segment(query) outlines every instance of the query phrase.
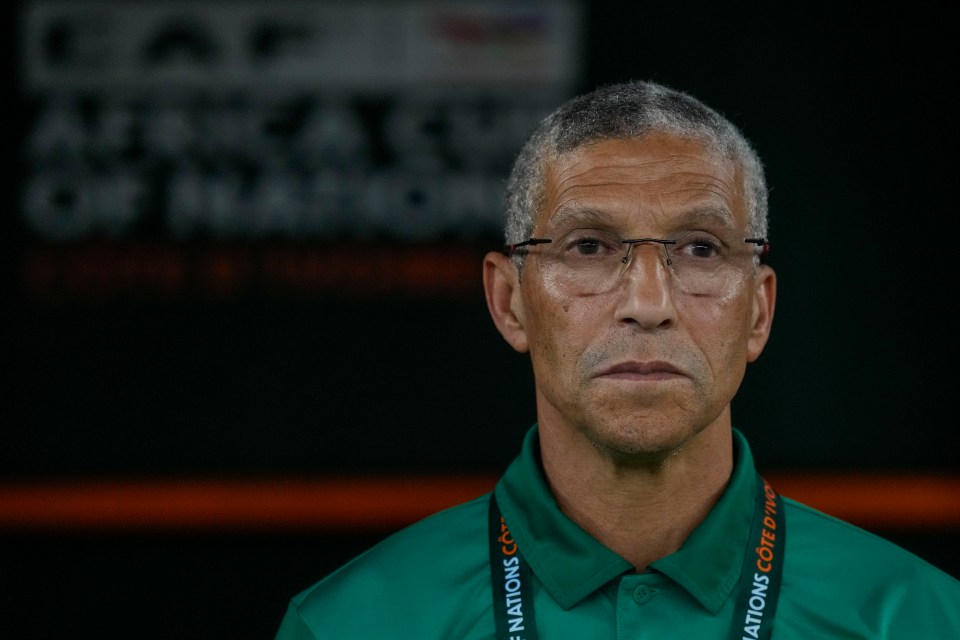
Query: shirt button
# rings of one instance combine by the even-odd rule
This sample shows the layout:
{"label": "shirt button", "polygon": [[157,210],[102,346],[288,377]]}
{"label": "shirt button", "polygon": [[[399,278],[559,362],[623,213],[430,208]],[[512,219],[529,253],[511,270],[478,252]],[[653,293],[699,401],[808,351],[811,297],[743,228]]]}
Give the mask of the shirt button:
{"label": "shirt button", "polygon": [[644,585],[640,585],[633,590],[633,598],[636,603],[641,605],[645,604],[656,595],[660,591],[658,589]]}

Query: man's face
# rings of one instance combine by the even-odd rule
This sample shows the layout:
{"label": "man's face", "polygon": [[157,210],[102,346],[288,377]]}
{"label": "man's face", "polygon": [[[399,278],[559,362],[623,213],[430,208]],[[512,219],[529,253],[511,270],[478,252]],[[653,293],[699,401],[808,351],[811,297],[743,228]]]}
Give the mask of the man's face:
{"label": "man's face", "polygon": [[[534,370],[540,428],[573,429],[612,455],[626,456],[670,453],[711,424],[729,420],[729,404],[741,382],[748,362],[758,357],[766,341],[772,316],[776,281],[769,267],[746,268],[721,291],[706,295],[691,293],[678,286],[664,258],[664,246],[645,242],[629,249],[631,260],[611,290],[588,293],[565,286],[538,247],[532,247],[511,296],[511,308],[518,321],[517,330],[506,338],[520,351],[529,350]],[[581,225],[612,230],[621,238],[675,238],[681,231],[709,229],[741,241],[749,236],[741,176],[735,165],[696,142],[659,134],[640,139],[606,141],[569,152],[548,168],[544,203],[535,223],[533,236],[550,238]]]}

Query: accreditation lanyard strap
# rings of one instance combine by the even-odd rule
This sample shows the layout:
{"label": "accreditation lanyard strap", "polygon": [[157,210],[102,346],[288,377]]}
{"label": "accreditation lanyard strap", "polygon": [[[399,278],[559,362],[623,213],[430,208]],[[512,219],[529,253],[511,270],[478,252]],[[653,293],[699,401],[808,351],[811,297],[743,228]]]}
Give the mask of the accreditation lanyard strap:
{"label": "accreditation lanyard strap", "polygon": [[520,553],[509,529],[497,505],[495,497],[491,492],[489,509],[490,553],[496,631],[498,640],[538,640],[533,605],[532,573],[526,561]]}
{"label": "accreditation lanyard strap", "polygon": [[758,475],[758,495],[750,534],[748,538],[740,580],[730,640],[767,640],[771,637],[782,578],[786,531],[782,500],[767,481]]}
{"label": "accreditation lanyard strap", "polygon": [[[786,530],[781,498],[766,480],[758,476],[758,492],[755,513],[748,542],[738,589],[730,640],[769,640],[771,636],[781,582]],[[496,633],[497,640],[538,640],[535,621],[531,570],[522,556],[491,492],[489,514],[490,552]]]}

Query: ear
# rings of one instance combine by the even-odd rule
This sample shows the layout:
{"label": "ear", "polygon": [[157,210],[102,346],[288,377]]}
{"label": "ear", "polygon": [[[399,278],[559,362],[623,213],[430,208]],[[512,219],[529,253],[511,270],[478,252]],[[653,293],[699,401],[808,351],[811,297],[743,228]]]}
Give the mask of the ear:
{"label": "ear", "polygon": [[756,279],[752,315],[752,325],[747,344],[747,362],[753,362],[758,359],[766,344],[770,334],[775,307],[776,297],[776,275],[773,269],[767,265],[759,265]]}
{"label": "ear", "polygon": [[484,257],[483,268],[483,281],[488,309],[495,325],[506,341],[518,352],[526,352],[529,347],[525,329],[522,300],[518,270],[509,257],[499,252],[490,252]]}

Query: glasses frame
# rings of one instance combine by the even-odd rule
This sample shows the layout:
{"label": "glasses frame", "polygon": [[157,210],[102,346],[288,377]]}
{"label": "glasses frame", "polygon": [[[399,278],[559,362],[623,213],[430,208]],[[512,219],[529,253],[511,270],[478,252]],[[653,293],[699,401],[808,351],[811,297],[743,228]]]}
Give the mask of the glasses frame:
{"label": "glasses frame", "polygon": [[[649,243],[657,243],[666,246],[676,244],[678,240],[647,237],[648,238],[625,239],[621,239],[621,242],[627,245],[626,252],[621,260],[625,265],[629,259],[629,250],[634,244]],[[527,246],[534,246],[542,244],[552,243],[554,239],[548,238],[543,238],[531,237],[523,241],[517,243],[505,245],[505,251],[508,256],[520,255],[517,250]],[[759,256],[762,263],[770,251],[770,243],[766,238],[758,237],[752,238],[745,238],[743,242],[757,245],[761,250]],[[667,259],[667,264],[672,264],[668,254]]]}
{"label": "glasses frame", "polygon": [[[646,243],[654,243],[663,246],[665,265],[673,265],[667,246],[677,244],[680,240],[665,238],[644,237],[640,238],[619,239],[625,246],[625,250],[620,262],[626,266],[630,260],[630,250],[634,245]],[[525,247],[552,243],[554,238],[531,237],[520,242],[504,245],[504,251],[508,257],[521,257],[526,254]],[[744,243],[755,244],[760,250],[759,254],[755,254],[756,264],[763,264],[770,249],[770,242],[764,237],[753,237],[743,239]],[[520,263],[515,263],[518,269],[520,269]]]}

